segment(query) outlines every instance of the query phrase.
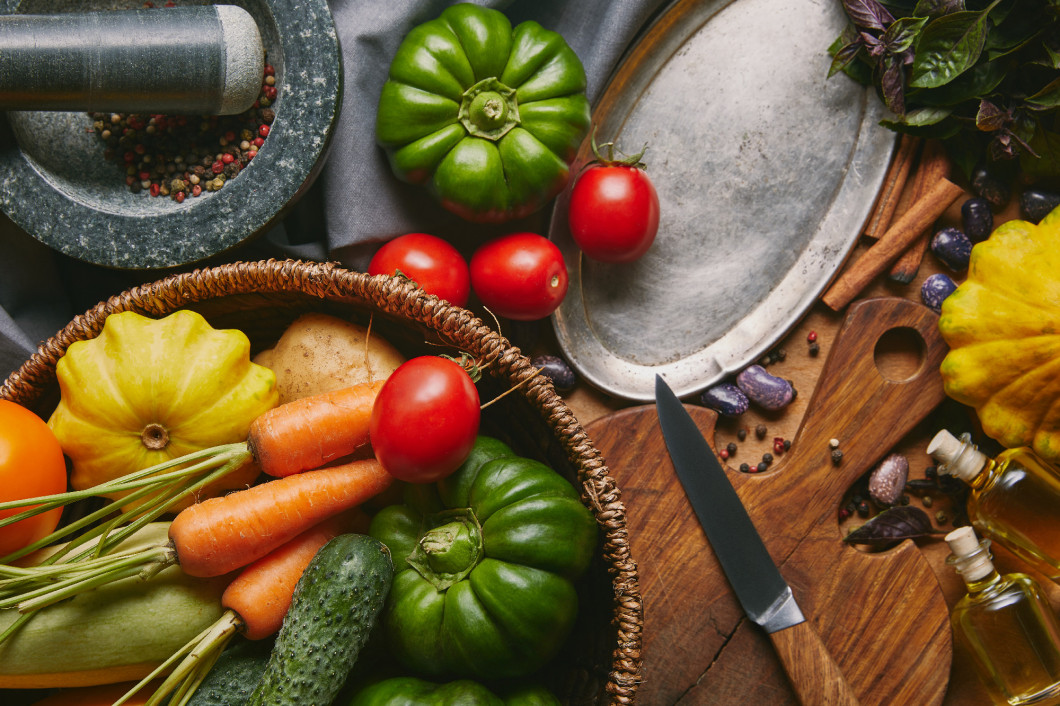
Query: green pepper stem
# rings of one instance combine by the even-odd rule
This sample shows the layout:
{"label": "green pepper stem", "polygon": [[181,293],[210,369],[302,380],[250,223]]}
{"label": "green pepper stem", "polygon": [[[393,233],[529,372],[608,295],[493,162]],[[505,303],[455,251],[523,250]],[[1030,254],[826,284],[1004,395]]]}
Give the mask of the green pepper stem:
{"label": "green pepper stem", "polygon": [[480,526],[471,508],[464,508],[441,512],[428,518],[429,529],[423,535],[406,562],[439,591],[443,590],[466,577],[479,563],[484,553]]}
{"label": "green pepper stem", "polygon": [[464,92],[458,116],[461,123],[470,135],[494,141],[499,140],[511,130],[520,124],[518,105],[515,89],[510,88],[492,76],[482,80],[473,85]]}

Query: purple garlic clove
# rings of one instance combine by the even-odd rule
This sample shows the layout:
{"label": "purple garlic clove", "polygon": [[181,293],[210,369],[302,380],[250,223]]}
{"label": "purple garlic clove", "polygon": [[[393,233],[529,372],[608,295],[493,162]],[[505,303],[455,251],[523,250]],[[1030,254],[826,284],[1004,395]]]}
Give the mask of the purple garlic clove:
{"label": "purple garlic clove", "polygon": [[921,289],[921,298],[924,304],[932,309],[937,313],[941,313],[942,302],[957,289],[957,284],[947,275],[943,273],[936,273],[927,277],[923,283]]}
{"label": "purple garlic clove", "polygon": [[795,397],[795,389],[790,381],[772,375],[759,365],[752,365],[738,374],[736,382],[738,387],[751,401],[768,410],[778,410],[788,405]]}
{"label": "purple garlic clove", "polygon": [[972,248],[971,240],[959,229],[952,227],[948,227],[940,230],[936,233],[931,242],[931,250],[947,267],[958,272],[966,270],[968,266]]}
{"label": "purple garlic clove", "polygon": [[712,386],[701,393],[701,401],[703,405],[715,411],[721,416],[739,416],[749,409],[749,400],[736,384],[729,382],[723,382]]}
{"label": "purple garlic clove", "polygon": [[870,475],[868,486],[869,495],[874,501],[883,506],[892,506],[900,500],[908,478],[909,463],[906,457],[900,454],[895,453],[886,456]]}

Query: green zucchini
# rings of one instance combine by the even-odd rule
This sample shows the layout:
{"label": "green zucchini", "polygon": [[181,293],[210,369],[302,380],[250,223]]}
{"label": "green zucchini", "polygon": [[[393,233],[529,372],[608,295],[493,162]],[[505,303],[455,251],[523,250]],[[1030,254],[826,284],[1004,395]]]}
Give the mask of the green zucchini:
{"label": "green zucchini", "polygon": [[[134,578],[123,579],[40,610],[0,645],[0,689],[86,686],[141,679],[196,635],[219,619],[222,613],[220,599],[228,578],[202,579],[188,577],[173,565],[145,581]],[[148,525],[120,548],[128,549],[166,541],[169,524],[161,522]],[[10,626],[20,614],[14,609],[0,610],[0,633]]]}
{"label": "green zucchini", "polygon": [[333,539],[320,549],[299,580],[264,674],[246,706],[329,706],[340,691],[379,617],[389,591],[394,571],[389,550],[381,542],[365,535],[345,534]]}

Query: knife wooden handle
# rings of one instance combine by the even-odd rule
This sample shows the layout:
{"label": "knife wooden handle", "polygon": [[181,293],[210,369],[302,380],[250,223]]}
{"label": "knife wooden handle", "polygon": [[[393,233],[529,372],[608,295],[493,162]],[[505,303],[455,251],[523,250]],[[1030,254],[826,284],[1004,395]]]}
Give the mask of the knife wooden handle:
{"label": "knife wooden handle", "polygon": [[809,622],[805,621],[794,626],[777,631],[769,635],[802,706],[857,706],[859,701],[834,660]]}

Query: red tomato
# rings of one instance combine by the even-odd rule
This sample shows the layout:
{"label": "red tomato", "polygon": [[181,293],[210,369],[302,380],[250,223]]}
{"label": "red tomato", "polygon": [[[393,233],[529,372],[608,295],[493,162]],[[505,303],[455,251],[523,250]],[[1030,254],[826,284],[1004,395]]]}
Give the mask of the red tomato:
{"label": "red tomato", "polygon": [[[52,431],[42,419],[27,409],[13,402],[0,399],[0,501],[12,501],[65,492],[67,487],[66,467],[62,450]],[[50,534],[57,527],[62,511],[61,507],[0,528],[0,557],[20,549]],[[0,518],[12,516],[29,508],[16,508],[0,512]]]}
{"label": "red tomato", "polygon": [[431,483],[448,476],[466,460],[471,451],[478,433],[480,418],[480,401],[478,392],[468,373],[454,361],[438,356],[419,356],[406,361],[390,375],[377,395],[370,419],[370,440],[377,459],[394,478],[415,483]]}
{"label": "red tomato", "polygon": [[556,245],[546,238],[533,233],[520,232],[498,238],[481,245],[472,256],[470,265],[472,288],[487,308],[498,316],[516,320],[530,321],[547,317],[559,306],[567,292],[568,276],[562,254]]}
{"label": "red tomato", "polygon": [[470,281],[467,262],[455,247],[443,239],[424,233],[410,233],[398,237],[384,244],[373,256],[367,269],[370,275],[394,275],[399,271],[414,281],[425,291],[447,301],[451,304],[462,307],[466,305],[470,291]]}
{"label": "red tomato", "polygon": [[643,170],[634,166],[604,163],[589,168],[579,176],[570,194],[568,217],[572,238],[585,255],[595,260],[611,263],[629,263],[643,256],[654,241],[658,230],[660,211],[658,196],[652,182]]}

